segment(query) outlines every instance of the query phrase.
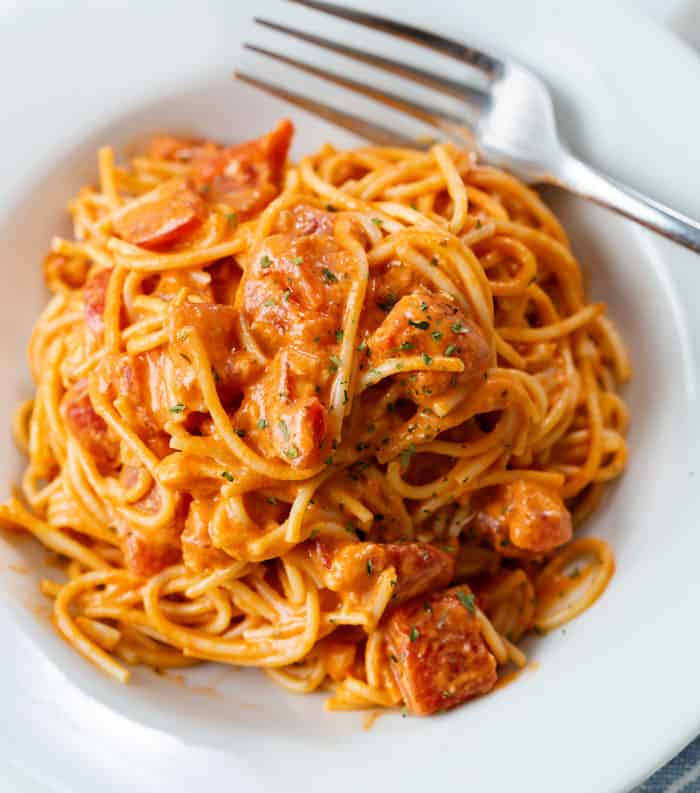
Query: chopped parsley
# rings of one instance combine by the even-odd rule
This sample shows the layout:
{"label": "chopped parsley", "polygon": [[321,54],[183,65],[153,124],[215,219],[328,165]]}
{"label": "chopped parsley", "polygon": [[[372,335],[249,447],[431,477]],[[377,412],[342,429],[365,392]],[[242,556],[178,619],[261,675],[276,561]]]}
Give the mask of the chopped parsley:
{"label": "chopped parsley", "polygon": [[408,321],[408,325],[415,328],[422,330],[426,330],[429,328],[430,324],[428,321],[424,320],[417,322],[413,320],[409,319]]}
{"label": "chopped parsley", "polygon": [[451,329],[453,333],[458,334],[466,334],[471,332],[471,329],[464,325],[461,321],[457,321],[451,325]]}
{"label": "chopped parsley", "polygon": [[278,423],[280,430],[285,441],[289,439],[289,433],[287,425],[284,420],[280,420]]}
{"label": "chopped parsley", "polygon": [[304,257],[302,256],[297,256],[292,259],[292,263],[295,265],[299,265],[303,263],[304,261]]}
{"label": "chopped parsley", "polygon": [[238,225],[238,214],[235,212],[224,213],[225,218],[230,224],[234,226],[234,227]]}
{"label": "chopped parsley", "polygon": [[466,593],[462,591],[458,591],[456,595],[462,605],[473,615],[476,613],[475,598],[472,593]]}
{"label": "chopped parsley", "polygon": [[445,349],[444,354],[447,358],[453,356],[457,349],[457,346],[453,344],[449,344]]}
{"label": "chopped parsley", "polygon": [[433,331],[431,334],[432,338],[436,341],[440,341],[443,337],[443,333],[440,331]]}
{"label": "chopped parsley", "polygon": [[373,563],[372,559],[368,559],[370,560],[367,560],[367,573],[370,577],[373,573]]}
{"label": "chopped parsley", "polygon": [[213,379],[215,383],[219,383],[221,379],[216,369],[212,366],[211,370]]}
{"label": "chopped parsley", "polygon": [[269,299],[263,303],[264,308],[265,307],[274,307],[276,304],[275,300]]}
{"label": "chopped parsley", "polygon": [[342,329],[338,329],[335,332],[336,343],[341,343],[343,340],[344,336],[344,332]]}
{"label": "chopped parsley", "polygon": [[407,351],[413,349],[415,345],[412,343],[407,341],[400,344],[398,348],[401,351]]}
{"label": "chopped parsley", "polygon": [[262,430],[268,427],[268,423],[267,420],[263,419],[259,419],[257,423],[257,427]]}
{"label": "chopped parsley", "polygon": [[380,218],[379,217],[375,217],[371,219],[373,220],[372,221],[375,225],[380,226],[382,225],[384,221]]}
{"label": "chopped parsley", "polygon": [[283,294],[283,299],[286,303],[289,299],[289,298],[292,294],[292,290],[291,288],[287,288]]}
{"label": "chopped parsley", "polygon": [[329,357],[329,372],[337,372],[341,364],[341,362],[338,356],[333,355]]}
{"label": "chopped parsley", "polygon": [[422,312],[426,312],[428,309],[428,304],[424,301],[422,301],[420,305],[420,309]]}
{"label": "chopped parsley", "polygon": [[234,480],[234,476],[229,471],[225,470],[223,471],[222,471],[220,475],[229,482],[233,482]]}
{"label": "chopped parsley", "polygon": [[295,459],[299,456],[299,452],[297,448],[293,446],[291,447],[285,451],[285,455],[290,459]]}
{"label": "chopped parsley", "polygon": [[246,431],[243,429],[236,429],[235,431],[236,435],[240,437],[240,438],[244,438],[246,434]]}
{"label": "chopped parsley", "polygon": [[328,268],[324,268],[322,272],[322,276],[325,283],[328,284],[334,283],[338,281],[338,277]]}
{"label": "chopped parsley", "polygon": [[269,504],[273,505],[277,505],[278,504],[278,500],[275,496],[271,496],[266,498],[266,502]]}
{"label": "chopped parsley", "polygon": [[389,293],[377,301],[376,305],[384,312],[389,313],[398,301],[398,299],[394,293]]}
{"label": "chopped parsley", "polygon": [[186,341],[189,336],[189,332],[186,330],[179,330],[176,335],[176,339],[178,342],[182,342]]}
{"label": "chopped parsley", "polygon": [[427,600],[423,602],[423,610],[429,613],[431,613],[433,609],[429,602]]}
{"label": "chopped parsley", "polygon": [[169,412],[172,414],[181,414],[185,409],[185,405],[182,403],[178,403],[169,408]]}
{"label": "chopped parsley", "polygon": [[273,263],[270,257],[266,255],[264,255],[260,260],[260,266],[262,269],[266,269],[270,267]]}
{"label": "chopped parsley", "polygon": [[400,455],[400,459],[401,467],[405,470],[409,466],[411,459],[416,452],[416,448],[415,444],[410,444],[407,448],[402,451]]}
{"label": "chopped parsley", "polygon": [[425,364],[429,366],[433,364],[433,358],[429,355],[426,353],[422,353],[422,358]]}
{"label": "chopped parsley", "polygon": [[410,640],[412,643],[416,641],[420,636],[420,633],[414,624],[411,628],[409,636]]}

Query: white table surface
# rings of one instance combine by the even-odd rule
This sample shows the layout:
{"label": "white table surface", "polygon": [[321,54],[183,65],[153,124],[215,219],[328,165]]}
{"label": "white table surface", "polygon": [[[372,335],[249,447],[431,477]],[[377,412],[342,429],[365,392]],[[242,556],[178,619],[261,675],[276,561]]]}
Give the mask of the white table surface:
{"label": "white table surface", "polygon": [[[700,0],[624,0],[642,9],[656,20],[672,29],[678,35],[700,51]],[[46,787],[37,783],[23,770],[12,766],[0,767],[0,793],[54,793]],[[4,0],[0,0],[1,7]],[[572,2],[577,0],[563,0]]]}

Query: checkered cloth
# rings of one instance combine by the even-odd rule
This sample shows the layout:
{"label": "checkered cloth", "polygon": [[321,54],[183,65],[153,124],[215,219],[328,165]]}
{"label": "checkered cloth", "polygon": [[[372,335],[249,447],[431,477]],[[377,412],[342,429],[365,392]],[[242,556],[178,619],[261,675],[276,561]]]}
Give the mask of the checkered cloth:
{"label": "checkered cloth", "polygon": [[700,793],[700,738],[698,738],[685,749],[668,764],[657,772],[637,789],[634,793]]}

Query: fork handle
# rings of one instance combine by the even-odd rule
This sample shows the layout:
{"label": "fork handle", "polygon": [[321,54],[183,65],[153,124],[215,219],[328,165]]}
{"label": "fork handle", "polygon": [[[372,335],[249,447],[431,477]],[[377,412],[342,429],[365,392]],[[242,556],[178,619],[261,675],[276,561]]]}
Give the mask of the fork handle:
{"label": "fork handle", "polygon": [[555,183],[574,193],[600,204],[696,252],[700,252],[700,224],[688,217],[595,170],[568,153],[563,158],[555,178]]}

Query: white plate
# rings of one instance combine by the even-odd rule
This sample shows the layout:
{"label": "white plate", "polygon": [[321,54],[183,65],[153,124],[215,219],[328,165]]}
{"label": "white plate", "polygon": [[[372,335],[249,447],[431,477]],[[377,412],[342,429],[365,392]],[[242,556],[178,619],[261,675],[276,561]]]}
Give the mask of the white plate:
{"label": "white plate", "polygon": [[[619,568],[604,598],[581,618],[528,648],[540,665],[510,686],[443,717],[425,720],[386,715],[367,733],[358,714],[325,714],[320,697],[296,697],[282,692],[260,674],[211,667],[192,672],[184,688],[140,669],[127,689],[108,681],[54,637],[32,575],[19,575],[8,567],[41,557],[28,542],[0,545],[0,689],[3,705],[0,752],[51,791],[119,793],[257,791],[437,790],[464,786],[482,792],[512,789],[607,793],[626,790],[679,750],[700,728],[700,633],[695,629],[700,598],[697,465],[699,416],[694,348],[700,338],[700,259],[596,208],[559,197],[555,200],[598,299],[605,299],[631,347],[637,374],[627,393],[633,415],[629,469],[587,530],[605,536],[615,548]],[[259,134],[285,113],[298,122],[295,156],[328,138],[346,144],[348,136],[229,80],[230,68],[241,63],[240,40],[251,35],[247,8],[230,2],[91,4],[87,0],[49,9],[0,4],[2,155],[0,162],[0,272],[5,289],[0,308],[5,373],[0,379],[1,422],[6,427],[13,403],[30,388],[23,357],[30,328],[44,300],[39,263],[52,234],[66,228],[61,206],[80,184],[95,177],[94,148],[106,141],[122,147],[148,131],[191,130],[235,140]],[[700,218],[700,113],[693,95],[700,81],[700,65],[680,43],[634,12],[610,3],[563,4],[554,0],[492,0],[470,13],[470,4],[443,0],[382,2],[382,11],[518,58],[545,77],[555,92],[561,129],[578,153],[642,190]],[[254,12],[370,44],[381,38],[288,5],[261,2]],[[18,474],[20,462],[4,429],[0,449],[0,488]],[[246,57],[247,70],[263,68]]]}

